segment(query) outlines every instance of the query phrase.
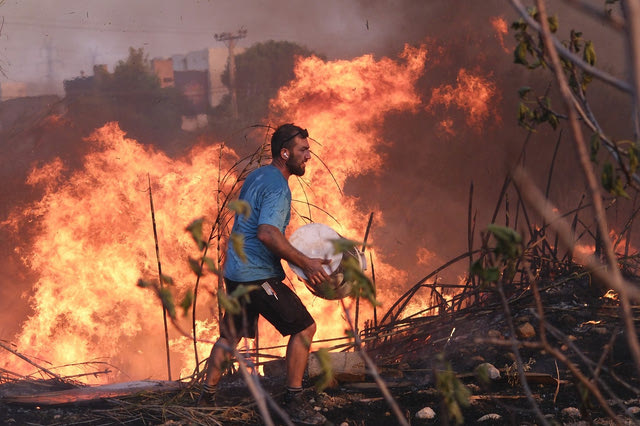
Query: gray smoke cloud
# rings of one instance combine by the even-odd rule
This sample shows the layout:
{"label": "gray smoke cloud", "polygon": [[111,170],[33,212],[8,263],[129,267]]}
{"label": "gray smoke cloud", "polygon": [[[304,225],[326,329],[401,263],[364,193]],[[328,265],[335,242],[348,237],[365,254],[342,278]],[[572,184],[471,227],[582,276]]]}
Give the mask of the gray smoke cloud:
{"label": "gray smoke cloud", "polygon": [[[461,127],[454,138],[443,138],[436,133],[437,117],[424,111],[387,118],[384,137],[393,143],[387,149],[387,163],[379,175],[358,177],[347,183],[346,192],[360,196],[363,210],[370,204],[380,206],[388,219],[386,228],[372,227],[376,241],[386,246],[386,252],[397,254],[391,262],[410,271],[410,281],[431,272],[416,264],[415,252],[424,247],[446,260],[466,250],[467,201],[470,184],[474,183],[474,208],[478,210],[477,229],[481,229],[488,223],[509,165],[517,158],[526,133],[516,125],[517,87],[534,84],[541,93],[553,81],[549,74],[528,72],[512,63],[513,35],[505,35],[506,53],[490,23],[491,18],[501,16],[509,23],[518,17],[507,0],[438,0],[282,1],[201,1],[113,0],[108,2],[15,0],[0,3],[0,17],[5,17],[0,36],[0,65],[6,75],[0,75],[0,82],[54,78],[62,88],[62,80],[79,76],[81,69],[90,74],[93,64],[104,63],[112,70],[115,63],[127,57],[129,47],[141,47],[152,57],[164,57],[219,45],[213,34],[245,28],[249,31],[240,47],[271,39],[297,42],[332,59],[348,59],[368,53],[396,57],[405,43],[417,44],[429,38],[444,48],[443,53],[430,52],[426,75],[420,82],[421,97],[427,104],[432,89],[442,84],[454,84],[457,71],[463,67],[491,75],[502,95],[495,117],[480,134]],[[549,10],[560,17],[561,38],[566,39],[571,28],[579,29],[596,44],[599,66],[619,76],[624,76],[624,45],[618,33],[563,2],[550,1]],[[556,162],[551,198],[567,207],[575,207],[584,190],[571,143],[566,132]],[[595,83],[592,98],[597,114],[602,114],[608,127],[623,135],[630,133],[626,99]],[[540,186],[544,186],[558,132],[543,130],[534,136],[526,162],[535,170]]]}

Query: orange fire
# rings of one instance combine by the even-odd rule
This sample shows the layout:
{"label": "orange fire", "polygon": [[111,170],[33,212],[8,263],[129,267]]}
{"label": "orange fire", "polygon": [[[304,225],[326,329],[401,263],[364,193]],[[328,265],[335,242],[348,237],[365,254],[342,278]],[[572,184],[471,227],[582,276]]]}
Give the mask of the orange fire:
{"label": "orange fire", "polygon": [[[32,315],[25,320],[15,341],[18,350],[33,360],[48,360],[62,376],[96,370],[91,366],[67,366],[79,362],[104,361],[111,365],[112,374],[82,379],[93,383],[127,379],[167,377],[161,305],[150,291],[135,287],[139,277],[157,277],[156,253],[150,215],[148,184],[151,180],[163,273],[174,277],[176,294],[181,295],[196,282],[186,260],[189,255],[197,257],[195,245],[183,228],[202,215],[212,221],[217,211],[216,194],[218,178],[239,158],[233,151],[216,142],[194,148],[182,158],[175,159],[126,137],[115,122],[98,129],[85,141],[93,147],[84,160],[84,168],[65,178],[65,164],[58,159],[33,170],[27,181],[44,189],[43,199],[23,210],[15,211],[3,225],[17,227],[27,216],[38,229],[38,239],[20,254],[39,278],[31,293]],[[394,142],[382,138],[384,116],[400,111],[417,112],[425,108],[416,90],[416,82],[424,72],[427,48],[406,46],[398,60],[367,55],[351,60],[324,61],[315,57],[300,60],[295,67],[296,79],[272,101],[272,123],[293,122],[309,129],[314,156],[304,177],[290,180],[293,196],[291,232],[310,220],[327,224],[349,239],[362,240],[370,211],[359,208],[357,195],[342,193],[348,178],[380,170],[385,161],[380,148]],[[457,87],[446,86],[434,90],[430,104],[455,105],[466,113],[471,125],[478,126],[492,115],[488,103],[496,94],[490,79],[459,70]],[[317,299],[288,271],[296,289],[318,323],[317,339],[343,337],[348,326],[340,302]],[[407,274],[385,263],[385,255],[377,251],[374,237],[369,236],[367,258],[371,252],[375,265],[379,300],[383,301],[383,311],[405,291]],[[171,347],[174,376],[189,374],[195,367],[190,340],[172,332]],[[208,291],[199,291],[199,338],[214,340],[218,336],[214,313],[218,310]],[[35,369],[27,364],[19,365],[12,355],[0,354],[0,365],[14,372],[29,374]],[[285,343],[271,326],[260,325],[260,346]],[[361,302],[359,326],[372,317],[370,305]],[[387,217],[374,206],[374,227],[384,227]],[[417,312],[428,306],[429,301],[416,299],[410,311]],[[216,281],[210,278],[202,283],[206,290],[216,290]],[[209,345],[200,346],[200,359],[208,354]],[[418,254],[421,262],[433,254],[425,251]],[[353,320],[355,301],[347,302]]]}
{"label": "orange fire", "polygon": [[[501,119],[494,109],[497,95],[496,84],[487,76],[481,76],[470,72],[463,68],[458,73],[455,87],[451,85],[443,85],[433,90],[431,100],[425,109],[432,112],[439,106],[443,106],[448,109],[454,107],[462,111],[466,117],[465,126],[469,126],[478,132],[482,131],[484,124],[491,119],[498,123]],[[442,121],[441,130],[448,134],[455,134],[451,119]]]}
{"label": "orange fire", "polygon": [[[275,111],[284,111],[282,119],[303,124],[312,130],[311,135],[317,142],[311,146],[315,154],[329,165],[330,173],[317,161],[310,167],[304,179],[313,185],[308,191],[302,183],[293,186],[294,207],[297,211],[292,228],[303,222],[302,216],[310,216],[314,221],[329,224],[346,238],[362,241],[369,213],[358,208],[356,196],[341,195],[340,189],[349,177],[365,173],[374,173],[383,166],[384,161],[379,148],[394,141],[384,141],[381,135],[384,115],[396,111],[416,111],[421,102],[415,88],[416,81],[423,73],[427,56],[426,46],[414,47],[406,46],[399,62],[385,57],[376,61],[372,55],[366,55],[351,61],[335,61],[325,62],[315,57],[298,62],[295,72],[298,78],[281,92],[273,104]],[[317,336],[321,338],[335,336],[337,331],[344,332],[345,325],[340,307],[337,302],[307,301],[319,323]],[[383,259],[374,257],[380,300],[392,301],[398,294],[398,284],[404,282],[406,274],[384,263]],[[311,193],[313,205],[322,206],[332,217],[317,209],[308,210],[300,205]],[[374,219],[374,227],[384,227],[386,218],[376,208]],[[371,318],[370,309],[365,310],[362,317]],[[339,324],[338,329],[323,326],[325,324]],[[368,243],[375,248],[375,241],[371,236]],[[366,307],[361,303],[361,311]]]}
{"label": "orange fire", "polygon": [[436,257],[436,253],[427,249],[423,247],[418,249],[417,254],[417,260],[419,264],[428,265],[429,265],[432,260]]}
{"label": "orange fire", "polygon": [[498,38],[500,45],[505,53],[509,53],[510,51],[505,45],[504,37],[508,32],[508,26],[506,20],[502,17],[493,17],[490,22],[496,33],[496,37]]}
{"label": "orange fire", "polygon": [[[148,176],[152,184],[163,272],[176,278],[181,292],[194,282],[186,264],[186,253],[194,252],[194,244],[183,230],[188,221],[200,215],[209,215],[216,209],[214,191],[218,176],[217,161],[221,157],[224,172],[238,158],[231,151],[216,145],[194,148],[186,159],[175,160],[127,138],[113,122],[96,131],[86,142],[92,144],[93,150],[85,159],[84,168],[65,181],[57,179],[64,167],[60,159],[33,171],[27,180],[34,185],[45,185],[45,197],[24,211],[15,213],[10,220],[17,224],[18,215],[28,215],[38,226],[38,241],[23,255],[26,264],[40,275],[30,298],[34,313],[24,323],[16,342],[18,350],[33,359],[46,360],[57,366],[89,361],[107,361],[118,370],[109,378],[160,376],[164,368],[162,309],[150,292],[136,288],[135,283],[141,275],[157,276],[154,239],[151,224],[148,189]],[[11,371],[27,374],[33,371],[32,366],[16,364],[16,358],[1,362]],[[79,374],[86,370],[93,371],[94,366],[56,369],[62,375]],[[105,381],[104,376],[89,381]],[[177,359],[176,364],[184,364],[184,360]]]}

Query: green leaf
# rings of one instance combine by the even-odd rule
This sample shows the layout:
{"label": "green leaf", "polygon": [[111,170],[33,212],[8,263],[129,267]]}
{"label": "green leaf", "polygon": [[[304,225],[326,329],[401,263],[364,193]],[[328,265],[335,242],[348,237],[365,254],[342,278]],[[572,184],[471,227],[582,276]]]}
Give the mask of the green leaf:
{"label": "green leaf", "polygon": [[183,310],[183,316],[187,316],[189,310],[193,303],[194,297],[193,293],[191,289],[188,289],[180,304]]}
{"label": "green leaf", "polygon": [[200,261],[189,256],[188,260],[191,270],[199,277],[203,276],[203,272]]}
{"label": "green leaf", "polygon": [[234,211],[239,215],[244,217],[245,219],[250,217],[251,213],[251,206],[246,200],[234,200],[228,203],[228,207],[230,210]]}
{"label": "green leaf", "polygon": [[233,249],[243,262],[247,263],[247,257],[244,251],[244,235],[234,232],[230,235],[229,239],[233,248]]}
{"label": "green leaf", "polygon": [[160,277],[162,282],[167,284],[170,285],[174,285],[174,281],[172,277],[164,274],[160,274],[162,275]]}
{"label": "green leaf", "polygon": [[511,29],[518,31],[526,31],[528,25],[521,17],[518,21],[512,22],[511,27]]}
{"label": "green leaf", "polygon": [[363,243],[343,238],[339,238],[337,239],[331,239],[330,242],[332,243],[334,250],[334,254],[338,254],[347,252],[353,250],[353,249],[363,245]]}
{"label": "green leaf", "polygon": [[614,184],[614,172],[613,165],[607,161],[603,166],[601,177],[601,181],[604,188],[609,192],[613,192]]}
{"label": "green leaf", "polygon": [[158,293],[164,308],[169,315],[172,319],[176,319],[176,312],[172,293],[167,287],[159,289],[159,293]]}
{"label": "green leaf", "polygon": [[524,99],[531,91],[532,90],[531,87],[527,86],[523,86],[518,89],[518,94],[521,99]]}
{"label": "green leaf", "polygon": [[635,173],[637,170],[639,163],[638,152],[638,148],[635,144],[631,146],[630,146],[628,150],[629,164],[629,170],[631,174]]}
{"label": "green leaf", "polygon": [[238,285],[230,295],[231,298],[238,300],[244,297],[249,302],[249,293],[263,288],[258,285]]}
{"label": "green leaf", "polygon": [[559,26],[558,17],[556,15],[548,17],[549,28],[551,33],[553,33],[557,32]]}
{"label": "green leaf", "polygon": [[139,279],[137,282],[137,286],[141,288],[146,288],[154,286],[152,285],[154,284],[150,281]]}
{"label": "green leaf", "polygon": [[524,103],[520,102],[518,108],[518,119],[521,123],[522,122],[526,121],[529,117],[531,111],[530,110]]}
{"label": "green leaf", "polygon": [[484,268],[482,259],[479,259],[473,263],[470,268],[470,272],[473,276],[477,276],[483,284],[488,284],[497,282],[500,278],[500,272],[498,268],[494,266]]}
{"label": "green leaf", "polygon": [[219,272],[213,259],[209,257],[203,255],[202,259],[207,267],[208,270],[213,273],[216,274]]}
{"label": "green leaf", "polygon": [[615,180],[615,186],[614,184],[613,194],[617,196],[621,196],[627,199],[631,199],[629,195],[624,188],[624,184],[622,180],[618,175]]}
{"label": "green leaf", "polygon": [[441,396],[449,414],[450,418],[458,424],[464,424],[464,419],[462,413],[461,406],[470,406],[469,397],[471,393],[460,381],[447,361],[445,370],[436,370],[436,387]]}
{"label": "green leaf", "polygon": [[255,285],[239,285],[230,295],[224,292],[218,292],[218,299],[219,303],[224,309],[224,310],[232,314],[236,315],[240,314],[242,309],[241,304],[239,299],[244,298],[249,302],[249,293],[253,291],[261,289],[261,286]]}
{"label": "green leaf", "polygon": [[470,268],[470,273],[475,276],[482,276],[484,269],[483,264],[483,260],[484,259],[480,258],[473,263]]}
{"label": "green leaf", "polygon": [[581,88],[584,92],[585,91],[588,85],[593,81],[593,77],[590,73],[584,72],[582,73]]}
{"label": "green leaf", "polygon": [[518,232],[510,228],[493,224],[489,224],[487,227],[488,231],[493,235],[497,243],[494,252],[498,255],[505,259],[514,259],[520,256],[522,252],[521,242],[522,244],[522,238]]}
{"label": "green leaf", "polygon": [[637,169],[639,164],[638,153],[638,149],[636,145],[631,145],[628,150],[629,166],[628,164],[629,171],[631,174],[635,173]]}
{"label": "green leaf", "polygon": [[319,362],[321,369],[322,373],[316,382],[315,385],[317,391],[321,392],[332,384],[334,380],[334,373],[332,364],[330,356],[327,348],[320,348],[315,354]]}
{"label": "green leaf", "polygon": [[519,233],[511,228],[494,224],[488,224],[487,227],[488,231],[497,239],[501,241],[520,243],[523,240]]}
{"label": "green leaf", "polygon": [[614,168],[611,163],[608,162],[604,164],[602,173],[601,177],[601,181],[604,188],[610,193],[616,196],[621,196],[625,198],[630,198],[628,194],[624,188],[624,184],[621,178],[617,176]]}
{"label": "green leaf", "polygon": [[516,47],[514,51],[514,63],[518,64],[527,65],[528,65],[528,62],[526,58],[527,52],[527,43],[523,41],[521,41]]}
{"label": "green leaf", "polygon": [[587,41],[584,46],[583,59],[589,64],[593,66],[596,62],[596,55],[594,46],[592,42],[593,41]]}
{"label": "green leaf", "polygon": [[336,287],[334,283],[330,281],[323,281],[314,289],[327,300],[334,300],[336,296]]}
{"label": "green leaf", "polygon": [[484,275],[485,281],[490,282],[488,283],[493,283],[497,282],[500,278],[500,272],[498,268],[496,267],[489,267],[484,270]]}
{"label": "green leaf", "polygon": [[186,231],[187,231],[191,234],[192,238],[198,246],[199,250],[203,250],[206,245],[206,241],[204,240],[203,233],[203,224],[204,218],[200,218],[193,221],[186,227]]}
{"label": "green leaf", "polygon": [[376,291],[374,286],[370,279],[363,272],[358,261],[352,257],[344,257],[341,264],[344,274],[344,281],[350,283],[352,287],[351,294],[354,297],[359,296],[368,300],[373,306],[380,306],[380,302],[377,301],[376,296]]}
{"label": "green leaf", "polygon": [[237,315],[241,313],[241,306],[238,300],[234,298],[229,297],[226,293],[222,292],[218,292],[218,301],[225,311],[231,313],[229,314]]}

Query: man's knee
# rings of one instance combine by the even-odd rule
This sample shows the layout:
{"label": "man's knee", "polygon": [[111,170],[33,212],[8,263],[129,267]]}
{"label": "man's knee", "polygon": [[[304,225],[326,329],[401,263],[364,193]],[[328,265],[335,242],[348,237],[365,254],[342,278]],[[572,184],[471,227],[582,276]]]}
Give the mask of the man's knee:
{"label": "man's knee", "polygon": [[314,321],[312,324],[301,332],[301,334],[311,341],[316,331],[316,324]]}

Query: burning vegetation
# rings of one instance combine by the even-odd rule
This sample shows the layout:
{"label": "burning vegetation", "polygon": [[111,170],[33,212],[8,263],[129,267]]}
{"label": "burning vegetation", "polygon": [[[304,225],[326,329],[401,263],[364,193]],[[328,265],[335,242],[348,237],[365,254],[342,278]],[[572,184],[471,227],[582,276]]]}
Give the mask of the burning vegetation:
{"label": "burning vegetation", "polygon": [[[519,16],[510,29],[516,40],[509,47],[504,16],[487,22],[499,51],[509,48],[517,65],[551,70],[555,88],[512,88],[497,67],[485,67],[488,58],[477,55],[478,66],[450,68],[456,52],[432,40],[406,46],[397,58],[366,55],[350,60],[328,60],[312,55],[296,60],[293,79],[271,100],[269,120],[244,131],[244,143],[202,133],[197,144],[174,156],[128,136],[117,121],[106,123],[82,138],[82,156],[52,156],[31,168],[24,182],[33,199],[23,199],[2,217],[2,231],[13,245],[11,256],[23,262],[27,271],[15,276],[30,284],[27,313],[8,312],[21,318],[14,337],[0,342],[1,411],[3,418],[35,423],[247,424],[272,423],[280,414],[267,404],[282,382],[283,341],[273,328],[261,323],[257,340],[244,342],[222,387],[228,394],[219,408],[195,408],[206,355],[219,334],[218,319],[222,308],[232,309],[238,295],[224,295],[220,277],[225,244],[239,244],[229,232],[232,213],[243,207],[233,202],[247,172],[269,161],[266,143],[273,123],[294,122],[308,128],[314,157],[306,174],[292,184],[292,231],[309,222],[325,223],[363,247],[371,270],[352,272],[357,284],[352,297],[336,301],[317,298],[297,282],[291,282],[318,324],[313,356],[320,368],[308,373],[317,390],[314,401],[330,420],[350,424],[468,423],[476,421],[549,424],[557,421],[634,422],[639,406],[640,346],[635,325],[638,272],[636,241],[638,142],[607,136],[585,95],[595,79],[631,95],[635,86],[596,69],[594,44],[572,29],[565,45],[556,18],[547,16],[542,0],[529,10],[512,0]],[[51,111],[30,134],[64,132],[75,126],[63,112]],[[466,181],[463,201],[446,192],[464,178],[471,159],[478,161],[490,184]],[[520,119],[502,143],[480,150],[486,139],[505,135],[506,111]],[[640,13],[623,2],[627,26],[639,21]],[[559,161],[573,152],[566,140],[574,142],[580,162]],[[620,19],[613,13],[594,12],[606,23]],[[587,178],[583,189],[575,184],[580,169]],[[99,403],[98,410],[83,410],[81,402]],[[35,413],[17,406],[52,407]],[[504,101],[519,92],[519,107]],[[474,150],[458,142],[467,139],[478,142]],[[434,82],[428,80],[445,68],[449,73]],[[630,50],[638,54],[637,40],[631,39]],[[636,128],[638,107],[631,118]]]}

